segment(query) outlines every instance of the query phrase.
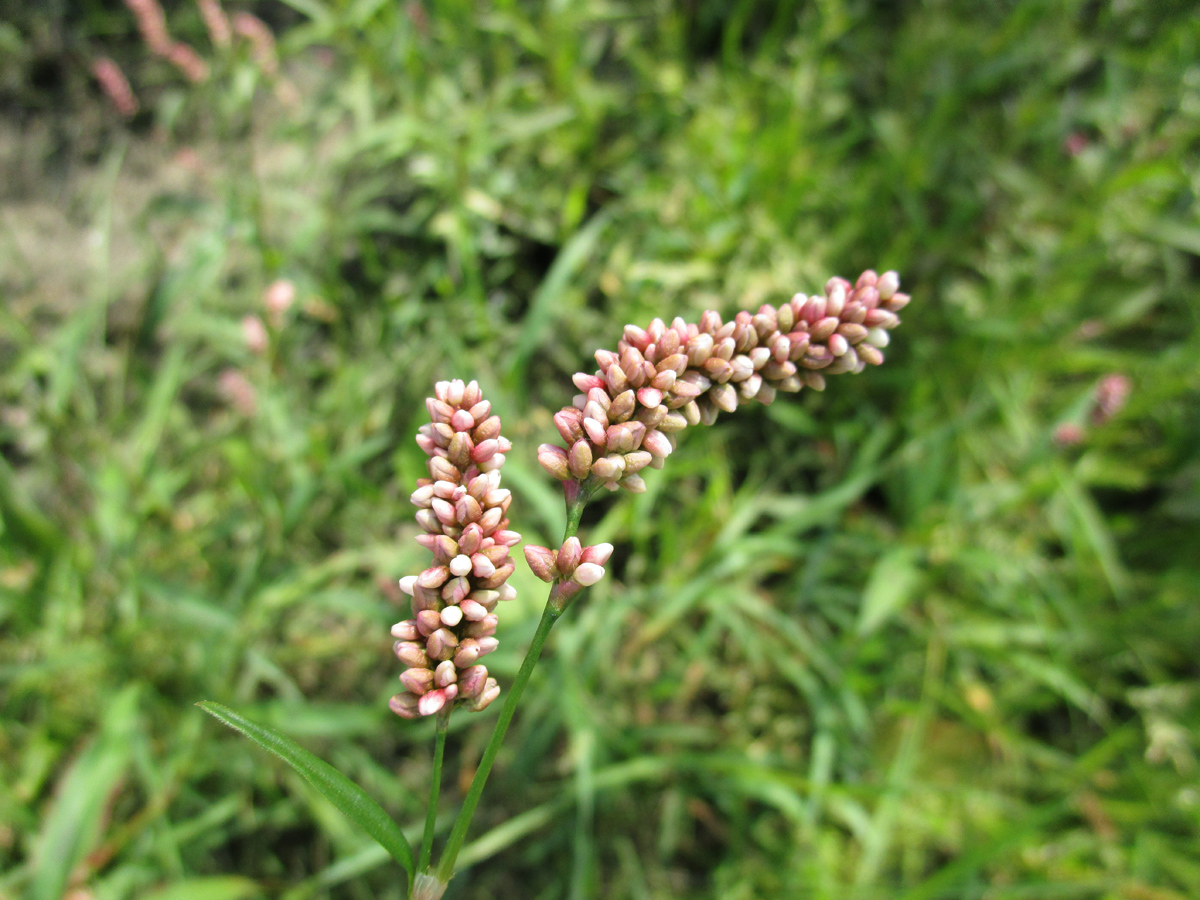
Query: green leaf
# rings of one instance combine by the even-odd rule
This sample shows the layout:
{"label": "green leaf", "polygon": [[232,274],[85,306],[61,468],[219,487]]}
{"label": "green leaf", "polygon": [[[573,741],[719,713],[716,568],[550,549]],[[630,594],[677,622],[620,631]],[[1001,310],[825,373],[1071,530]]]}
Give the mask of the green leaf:
{"label": "green leaf", "polygon": [[215,876],[185,879],[166,886],[146,896],[145,900],[244,900],[244,898],[261,895],[261,891],[257,883],[250,879],[238,876]]}
{"label": "green leaf", "polygon": [[36,860],[36,874],[29,893],[32,900],[59,900],[63,895],[69,878],[100,836],[109,804],[128,766],[132,750],[131,736],[137,726],[137,686],[129,686],[114,698],[106,715],[101,734],[73,762],[59,783],[55,799],[39,839]]}
{"label": "green leaf", "polygon": [[209,701],[196,704],[216,718],[278,756],[294,768],[345,815],[361,827],[402,865],[411,878],[414,870],[412,848],[399,827],[376,802],[359,787],[327,763],[305,750],[293,740],[255,723],[222,705]]}
{"label": "green leaf", "polygon": [[921,579],[915,552],[908,548],[898,548],[882,556],[873,568],[865,590],[857,627],[858,634],[863,635],[871,633],[892,616],[904,608],[915,593]]}

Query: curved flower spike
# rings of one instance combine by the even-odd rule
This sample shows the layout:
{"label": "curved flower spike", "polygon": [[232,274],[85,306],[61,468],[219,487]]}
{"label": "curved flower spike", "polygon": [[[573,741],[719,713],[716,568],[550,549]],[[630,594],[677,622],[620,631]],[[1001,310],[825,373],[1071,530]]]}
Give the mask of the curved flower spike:
{"label": "curved flower spike", "polygon": [[840,277],[831,278],[820,295],[796,294],[789,303],[740,312],[727,324],[716,311],[706,311],[694,325],[677,318],[670,326],[657,318],[645,329],[628,324],[616,351],[602,350],[596,352],[597,371],[577,373],[572,380],[581,393],[553,419],[568,448],[545,444],[538,449],[538,462],[554,477],[565,482],[594,482],[613,490],[645,491],[641,468],[661,468],[676,445],[676,435],[688,426],[714,423],[721,412],[734,412],[742,402],[771,403],[779,392],[797,392],[806,387],[823,391],[827,375],[858,372],[883,362],[890,330],[899,324],[898,313],[909,303],[909,296],[899,292],[899,276],[891,270],[880,275],[868,269],[853,284]]}

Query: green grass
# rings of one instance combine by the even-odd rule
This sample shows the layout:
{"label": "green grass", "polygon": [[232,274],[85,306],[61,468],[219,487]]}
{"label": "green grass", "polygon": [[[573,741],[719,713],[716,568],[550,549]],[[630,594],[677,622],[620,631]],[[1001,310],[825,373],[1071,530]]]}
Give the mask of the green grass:
{"label": "green grass", "polygon": [[[353,777],[418,837],[433,724],[400,722],[385,709],[399,671],[386,630],[402,613],[394,579],[424,566],[407,498],[423,460],[412,439],[434,378],[477,377],[508,421],[514,526],[532,543],[551,543],[562,528],[558,489],[534,462],[575,372],[628,321],[759,306],[869,266],[899,269],[914,298],[883,368],[691,431],[645,495],[604,498],[588,510],[584,531],[617,547],[610,575],[558,624],[492,776],[449,898],[844,898],[1180,900],[1198,895],[1200,648],[1200,24],[1188,3],[924,3],[395,3],[298,0],[256,10],[275,23],[294,101],[281,102],[243,50],[213,52],[191,3],[168,11],[172,28],[213,62],[213,80],[195,88],[139,47],[125,9],[92,3],[21,12],[0,28],[0,338],[0,897],[195,900],[401,897],[401,876],[376,846],[287,768],[213,722],[191,704],[212,698],[282,730]],[[487,738],[492,711],[452,722],[440,821],[444,836]],[[543,586],[519,570],[491,670],[510,681],[541,610]],[[239,324],[277,277],[295,281],[298,301],[262,356],[246,349]],[[129,125],[107,109],[86,68],[102,52],[124,64],[144,109]],[[1112,371],[1132,379],[1130,403],[1108,423],[1088,425],[1094,385]],[[219,388],[227,368],[242,372],[257,396],[253,415],[238,413]],[[1054,441],[1061,423],[1087,425],[1079,445]]]}

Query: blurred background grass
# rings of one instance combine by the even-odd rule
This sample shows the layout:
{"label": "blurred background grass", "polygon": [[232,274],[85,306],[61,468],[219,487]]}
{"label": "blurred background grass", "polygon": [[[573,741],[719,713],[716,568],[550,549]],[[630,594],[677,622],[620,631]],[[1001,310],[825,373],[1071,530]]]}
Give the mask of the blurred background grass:
{"label": "blurred background grass", "polygon": [[[404,608],[394,580],[423,566],[407,496],[423,462],[412,439],[434,378],[477,377],[508,420],[514,524],[530,542],[553,543],[562,526],[558,491],[533,460],[576,371],[627,322],[759,306],[869,267],[898,268],[914,298],[883,368],[692,431],[644,495],[603,498],[588,513],[589,536],[617,545],[611,575],[560,624],[495,771],[451,898],[1095,898],[1171,900],[1200,896],[1200,794],[1195,781],[1200,698],[1200,338],[1200,22],[1191,3],[716,0],[518,2],[314,0],[245,4],[275,31],[280,74],[243,39],[215,47],[193,3],[168,3],[167,22],[211,67],[198,85],[144,47],[127,8],[97,0],[7,6],[0,29],[0,898],[400,898],[399,877],[382,853],[297,778],[190,705],[211,697],[285,730],[359,781],[406,825],[420,820],[432,729],[388,714],[398,672],[386,630]],[[522,572],[490,666],[503,682],[514,673],[543,601],[539,584]],[[445,829],[481,752],[494,712],[454,717],[443,800]],[[100,55],[123,66],[142,108],[123,120],[89,74]],[[1110,417],[1096,407],[1097,384],[1114,372],[1130,379],[1129,403]],[[263,309],[264,291],[279,278],[294,284],[296,303],[275,323]]]}

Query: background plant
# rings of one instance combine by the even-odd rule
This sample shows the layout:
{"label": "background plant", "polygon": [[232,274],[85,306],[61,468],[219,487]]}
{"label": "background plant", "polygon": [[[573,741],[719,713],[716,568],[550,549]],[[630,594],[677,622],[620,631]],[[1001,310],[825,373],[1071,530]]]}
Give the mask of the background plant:
{"label": "background plant", "polygon": [[[383,853],[285,769],[249,752],[190,705],[215,695],[290,734],[368,787],[400,820],[420,824],[431,732],[390,722],[392,577],[421,567],[406,501],[423,459],[410,440],[435,377],[473,373],[526,447],[555,438],[550,413],[570,401],[569,374],[626,321],[748,307],[869,265],[897,266],[922,300],[882,370],[697,433],[639,495],[593,503],[588,539],[615,543],[609,575],[557,634],[528,697],[494,773],[456,896],[771,897],[1186,897],[1200,892],[1195,791],[1197,530],[1196,162],[1200,107],[1196,24],[1187,4],[782,4],[428,4],[304,3],[252,7],[272,27],[298,102],[285,106],[248,54],[209,47],[198,10],[183,2],[167,8],[171,30],[212,64],[210,80],[195,87],[141,45],[127,10],[98,2],[14,10],[0,26],[0,293],[1,696],[0,892],[61,897],[53,872],[95,896],[399,896]],[[508,460],[505,481],[526,500],[522,534],[544,545],[561,533],[561,506],[530,455]],[[510,679],[540,605],[536,582],[521,572],[489,670]],[[445,824],[486,740],[485,713],[454,724],[448,746]],[[105,106],[89,67],[102,54],[122,65],[142,105],[129,125]],[[1090,422],[1096,383],[1116,371],[1132,380],[1127,406],[1099,426]],[[273,326],[262,293],[280,277],[294,284],[295,302]],[[269,339],[259,353],[244,337],[243,317],[260,316]],[[1081,427],[1081,441],[1054,441],[1063,423]]]}

